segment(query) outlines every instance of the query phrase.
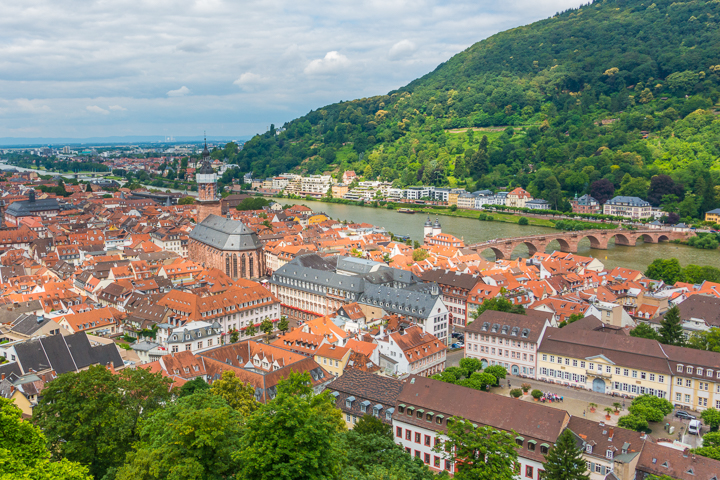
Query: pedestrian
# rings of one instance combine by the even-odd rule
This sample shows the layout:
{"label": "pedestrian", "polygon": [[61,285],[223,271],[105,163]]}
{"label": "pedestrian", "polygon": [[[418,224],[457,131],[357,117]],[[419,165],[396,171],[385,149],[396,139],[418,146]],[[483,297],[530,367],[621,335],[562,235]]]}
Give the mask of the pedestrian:
{"label": "pedestrian", "polygon": [[585,410],[583,410],[583,417],[585,417]]}

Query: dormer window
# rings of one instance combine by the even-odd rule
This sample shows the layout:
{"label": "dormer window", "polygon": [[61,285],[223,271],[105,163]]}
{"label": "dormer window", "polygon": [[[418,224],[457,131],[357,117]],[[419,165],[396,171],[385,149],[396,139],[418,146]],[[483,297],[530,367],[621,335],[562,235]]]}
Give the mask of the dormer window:
{"label": "dormer window", "polygon": [[683,372],[683,366],[682,364],[678,364],[677,367],[677,371],[681,373]]}
{"label": "dormer window", "polygon": [[692,374],[693,372],[693,368],[692,366],[688,366],[686,367],[686,371],[688,374]]}
{"label": "dormer window", "polygon": [[611,459],[613,459],[613,451],[611,450],[607,450],[606,453],[606,458]]}
{"label": "dormer window", "polygon": [[347,398],[345,404],[346,404],[346,408],[352,408],[352,403],[354,402],[355,398],[356,397],[352,396]]}
{"label": "dormer window", "polygon": [[588,444],[587,444],[585,448],[586,452],[586,453],[591,454],[592,452],[592,445]]}

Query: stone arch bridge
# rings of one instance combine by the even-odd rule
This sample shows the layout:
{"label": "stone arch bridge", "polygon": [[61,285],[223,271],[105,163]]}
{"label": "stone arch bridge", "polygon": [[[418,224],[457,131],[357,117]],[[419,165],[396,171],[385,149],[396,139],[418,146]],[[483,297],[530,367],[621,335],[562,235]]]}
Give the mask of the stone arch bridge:
{"label": "stone arch bridge", "polygon": [[590,240],[591,249],[607,249],[609,241],[614,238],[616,245],[635,246],[637,241],[641,239],[646,243],[658,243],[673,240],[686,240],[696,234],[692,232],[685,232],[660,229],[630,230],[613,229],[611,230],[592,230],[560,232],[552,234],[546,234],[495,240],[474,244],[467,247],[480,253],[485,250],[490,249],[495,253],[497,259],[509,259],[516,247],[522,244],[526,245],[531,256],[538,252],[545,252],[546,247],[553,241],[557,240],[560,246],[560,250],[564,252],[577,253],[579,242],[586,238]]}

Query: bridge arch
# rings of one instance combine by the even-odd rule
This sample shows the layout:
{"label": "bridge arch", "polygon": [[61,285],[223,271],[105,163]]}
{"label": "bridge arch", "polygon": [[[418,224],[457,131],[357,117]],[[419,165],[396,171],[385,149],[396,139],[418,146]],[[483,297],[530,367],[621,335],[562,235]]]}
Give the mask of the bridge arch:
{"label": "bridge arch", "polygon": [[586,238],[590,241],[590,247],[594,249],[607,249],[607,239],[595,234],[588,234],[578,238],[578,243],[579,243]]}
{"label": "bridge arch", "polygon": [[528,240],[518,242],[512,246],[511,257],[514,252],[516,248],[522,245],[526,246],[528,250],[528,257],[532,257],[534,255],[539,251],[544,252],[544,245],[540,242],[535,242]]}
{"label": "bridge arch", "polygon": [[546,247],[542,250],[546,253],[551,253],[547,251],[549,246],[552,251],[556,249],[551,247],[551,246],[556,240],[559,245],[560,251],[565,252],[573,252],[570,243],[564,238],[560,236],[551,239],[548,243],[543,246]]}
{"label": "bridge arch", "polygon": [[491,250],[495,255],[496,260],[504,259],[505,257],[504,253],[500,248],[488,246],[481,249],[478,249],[477,252],[482,256],[483,252],[488,251],[486,250]]}
{"label": "bridge arch", "polygon": [[615,245],[634,246],[635,244],[636,237],[630,234],[626,233],[615,233],[608,237],[608,242],[614,238],[615,240]]}
{"label": "bridge arch", "polygon": [[644,243],[658,243],[658,241],[657,236],[650,234],[645,233],[638,236],[638,239],[642,238]]}
{"label": "bridge arch", "polygon": [[670,241],[670,238],[666,235],[662,234],[657,236],[657,243]]}

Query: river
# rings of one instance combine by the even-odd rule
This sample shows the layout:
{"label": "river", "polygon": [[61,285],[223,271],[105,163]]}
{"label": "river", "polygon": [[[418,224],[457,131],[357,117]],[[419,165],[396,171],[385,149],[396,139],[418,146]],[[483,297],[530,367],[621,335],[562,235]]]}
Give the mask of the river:
{"label": "river", "polygon": [[[592,249],[587,238],[580,243],[578,255],[597,257],[609,268],[622,267],[643,270],[656,258],[677,258],[683,266],[690,264],[720,266],[720,250],[701,250],[686,246],[669,243],[657,244],[638,243],[636,247],[610,245],[607,250]],[[408,235],[414,240],[422,242],[423,226],[427,216],[420,214],[401,214],[393,210],[309,201],[296,201],[336,219],[364,222],[379,226],[397,235]],[[556,232],[556,230],[545,227],[527,226],[501,222],[484,222],[460,217],[438,216],[443,231],[462,239],[468,244],[490,240]],[[528,256],[527,248],[523,245],[516,247],[512,258]],[[546,251],[559,250],[561,246],[554,240]],[[486,259],[494,260],[494,254],[489,249],[482,253]]]}

